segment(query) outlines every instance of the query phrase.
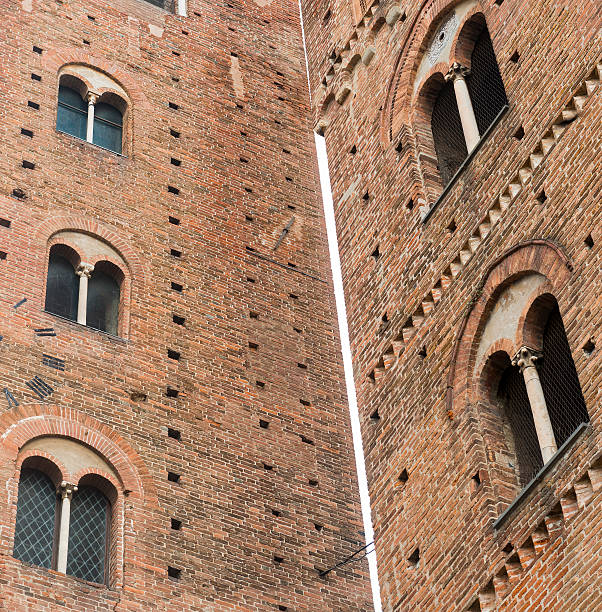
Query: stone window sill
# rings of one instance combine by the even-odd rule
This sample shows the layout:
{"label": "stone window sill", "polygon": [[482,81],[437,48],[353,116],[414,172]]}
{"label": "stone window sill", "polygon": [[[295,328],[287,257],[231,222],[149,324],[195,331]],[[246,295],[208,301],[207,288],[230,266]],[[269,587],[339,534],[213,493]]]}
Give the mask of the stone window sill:
{"label": "stone window sill", "polygon": [[43,312],[47,314],[60,320],[76,326],[82,329],[86,329],[96,333],[98,333],[120,343],[127,344],[127,339],[93,327],[87,325],[83,325],[74,320],[62,316],[48,311],[43,309]]}

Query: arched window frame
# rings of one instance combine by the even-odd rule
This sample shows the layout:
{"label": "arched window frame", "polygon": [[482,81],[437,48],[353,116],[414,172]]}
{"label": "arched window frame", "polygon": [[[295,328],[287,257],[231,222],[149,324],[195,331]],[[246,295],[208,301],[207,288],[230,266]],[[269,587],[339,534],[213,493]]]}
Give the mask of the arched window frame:
{"label": "arched window frame", "polygon": [[[58,76],[57,99],[57,122],[60,109],[60,104],[58,98],[58,91],[61,86],[65,86],[76,91],[87,105],[87,123],[86,136],[82,140],[118,155],[126,156],[130,155],[132,130],[131,105],[128,95],[121,85],[109,76],[88,66],[73,64],[65,66],[61,69]],[[121,114],[122,118],[121,135],[121,150],[116,150],[103,146],[95,142],[94,132],[99,120],[95,115],[95,107],[100,104],[106,104],[117,109]],[[56,129],[62,133],[78,137],[63,130]]]}
{"label": "arched window frame", "polygon": [[106,550],[104,562],[103,580],[95,583],[113,587],[122,571],[118,569],[123,548],[122,535],[118,525],[123,521],[124,505],[124,495],[123,486],[112,474],[93,467],[87,467],[74,474],[70,473],[59,459],[50,453],[38,449],[21,452],[17,457],[13,488],[14,500],[12,511],[12,535],[9,549],[13,551],[15,544],[15,530],[18,511],[18,490],[22,469],[32,469],[43,473],[49,478],[56,490],[56,515],[51,569],[70,575],[65,570],[69,551],[67,543],[68,534],[64,526],[70,524],[70,505],[73,495],[77,495],[79,487],[90,487],[100,492],[107,500]]}
{"label": "arched window frame", "polygon": [[[120,289],[118,312],[117,333],[113,334],[104,330],[96,330],[111,335],[127,338],[129,327],[129,308],[131,292],[131,274],[127,263],[115,248],[100,237],[82,232],[68,230],[72,234],[79,234],[87,236],[96,242],[106,245],[107,249],[102,253],[95,252],[94,248],[84,248],[60,231],[55,233],[48,241],[47,246],[42,304],[45,305],[47,286],[47,276],[50,254],[53,248],[60,245],[74,253],[74,260],[78,265],[73,265],[78,276],[86,276],[85,283],[96,268],[103,269],[115,279]],[[79,305],[78,311],[87,312],[87,296],[82,295],[80,284]],[[92,329],[97,329],[88,325],[86,320],[79,317],[74,321]],[[108,249],[113,250],[112,254],[108,254]]]}
{"label": "arched window frame", "polygon": [[[490,267],[478,291],[479,297],[463,321],[454,348],[448,378],[447,406],[450,415],[473,414],[483,446],[474,449],[477,458],[487,464],[488,478],[493,490],[493,502],[501,513],[499,520],[505,520],[509,512],[515,509],[519,500],[530,493],[537,484],[537,478],[521,491],[516,473],[503,458],[509,453],[503,449],[505,440],[500,436],[503,426],[499,420],[499,408],[492,399],[493,390],[499,379],[500,369],[488,368],[488,361],[498,353],[505,353],[506,360],[512,359],[526,343],[533,343],[533,318],[527,314],[540,297],[550,294],[556,297],[563,320],[568,306],[563,301],[564,289],[570,278],[572,266],[559,247],[543,240],[532,240],[511,248]],[[485,327],[502,291],[520,279],[535,274],[545,280],[530,294],[521,314],[516,316],[516,330],[512,339],[500,338],[488,346],[480,347]],[[542,469],[537,476],[548,471],[559,460],[573,462],[571,447],[587,436],[587,425],[577,426],[564,445]],[[568,337],[575,368],[579,367],[580,361],[574,347],[579,343]],[[565,473],[556,471],[557,477]]]}
{"label": "arched window frame", "polygon": [[[467,82],[470,77],[472,51],[483,29],[488,29],[484,14],[476,8],[465,15],[455,32],[448,59],[437,63],[421,76],[411,106],[410,120],[414,132],[417,157],[427,198],[432,207],[445,195],[465,166],[470,160],[508,109],[507,101],[490,125],[481,133],[478,127]],[[456,97],[456,105],[462,126],[462,133],[465,139],[466,156],[451,177],[443,178],[439,166],[439,161],[431,126],[433,109],[438,95],[447,81],[453,83]],[[436,31],[436,27],[431,26],[431,35]],[[445,20],[437,20],[437,27]]]}

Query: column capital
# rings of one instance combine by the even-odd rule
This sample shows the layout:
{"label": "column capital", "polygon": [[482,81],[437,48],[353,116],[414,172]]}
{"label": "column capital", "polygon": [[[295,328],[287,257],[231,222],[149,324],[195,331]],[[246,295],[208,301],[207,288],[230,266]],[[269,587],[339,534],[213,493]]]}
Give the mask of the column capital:
{"label": "column capital", "polygon": [[76,270],[76,274],[81,277],[84,276],[89,279],[91,275],[94,270],[94,265],[92,264],[84,263],[80,263]]}
{"label": "column capital", "polygon": [[95,105],[98,99],[99,96],[100,95],[92,91],[88,91],[86,98],[89,105]]}
{"label": "column capital", "polygon": [[522,346],[515,355],[512,360],[512,365],[518,366],[523,371],[528,368],[536,368],[536,362],[541,360],[542,356],[541,352],[527,346]]}
{"label": "column capital", "polygon": [[65,481],[62,481],[59,486],[57,491],[61,498],[62,499],[69,498],[67,499],[71,500],[73,493],[78,491],[78,486],[73,484]]}
{"label": "column capital", "polygon": [[450,67],[445,77],[445,81],[455,81],[456,79],[460,79],[464,80],[466,76],[470,75],[470,69],[455,61]]}

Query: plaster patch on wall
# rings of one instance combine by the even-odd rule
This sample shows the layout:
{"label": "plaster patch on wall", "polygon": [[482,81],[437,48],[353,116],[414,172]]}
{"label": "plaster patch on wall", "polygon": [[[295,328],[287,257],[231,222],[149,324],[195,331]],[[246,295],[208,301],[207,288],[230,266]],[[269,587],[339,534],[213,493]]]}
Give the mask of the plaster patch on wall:
{"label": "plaster patch on wall", "polygon": [[32,0],[22,0],[22,9],[27,12],[31,12],[32,10]]}
{"label": "plaster patch on wall", "polygon": [[254,1],[259,7],[263,8],[270,5],[271,4],[273,0],[254,0]]}
{"label": "plaster patch on wall", "polygon": [[164,28],[157,26],[153,24],[149,24],[149,28],[150,34],[160,38],[162,37],[164,30]]}
{"label": "plaster patch on wall", "polygon": [[234,91],[237,98],[243,98],[245,94],[245,90],[240,65],[239,58],[235,56],[231,56],[231,66],[230,73],[232,78]]}

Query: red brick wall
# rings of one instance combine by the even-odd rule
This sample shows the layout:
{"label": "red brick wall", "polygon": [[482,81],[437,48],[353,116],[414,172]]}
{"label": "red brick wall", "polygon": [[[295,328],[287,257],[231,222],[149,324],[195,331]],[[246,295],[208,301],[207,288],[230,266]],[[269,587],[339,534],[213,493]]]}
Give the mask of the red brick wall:
{"label": "red brick wall", "polygon": [[[26,1],[2,4],[0,138],[3,144],[0,178],[0,215],[11,227],[0,227],[0,310],[0,389],[8,388],[20,405],[10,407],[2,394],[0,479],[10,495],[1,499],[0,603],[9,610],[370,610],[371,602],[366,563],[355,563],[320,579],[318,572],[338,562],[364,544],[321,202],[316,193],[317,168],[308,116],[306,75],[296,2],[189,2],[187,18],[168,15],[140,0],[74,2]],[[103,452],[122,480],[121,564],[108,589],[20,563],[11,556],[16,506],[18,450],[29,438],[47,434],[71,436]],[[61,228],[89,232],[111,243],[127,263],[130,289],[125,338],[113,338],[43,312],[48,239]],[[69,62],[82,62],[107,73],[126,90],[129,100],[126,158],[56,132],[58,69]],[[24,384],[37,374],[55,390],[42,402]],[[42,352],[66,360],[65,373],[41,365]],[[231,53],[238,56],[244,91],[233,89]],[[54,327],[57,337],[36,337],[34,328]],[[292,216],[296,219],[277,250],[274,244]],[[180,581],[168,580],[167,566],[182,569]],[[166,480],[168,470],[182,475],[179,485]],[[170,517],[183,521],[182,531],[170,530]],[[181,441],[167,437],[167,427],[181,431]],[[167,358],[168,348],[181,353],[179,362]],[[186,318],[184,327],[172,323],[173,314]],[[180,391],[177,398],[165,397],[168,386]],[[171,281],[184,285],[182,293],[171,290]],[[179,260],[169,255],[172,247],[183,253]],[[21,127],[33,131],[33,139],[20,134]],[[35,163],[35,169],[22,168],[23,159]]]}
{"label": "red brick wall", "polygon": [[[484,12],[511,107],[425,223],[421,214],[435,199],[417,137],[427,129],[412,97],[413,75],[424,48],[425,39],[452,4],[442,1],[402,4],[386,1],[375,5],[358,28],[353,25],[350,0],[303,4],[311,77],[315,128],[324,132],[328,151],[360,412],[376,538],[384,610],[466,610],[481,592],[485,610],[490,580],[496,578],[559,500],[570,499],[572,487],[592,465],[600,451],[600,243],[600,155],[602,85],[591,90],[581,111],[537,167],[527,177],[513,201],[483,238],[477,229],[557,121],[600,61],[599,14],[594,5],[510,0],[477,3],[472,12]],[[491,474],[496,460],[487,454],[480,409],[455,385],[470,378],[471,351],[454,353],[469,312],[482,300],[481,289],[494,265],[510,275],[503,256],[522,242],[526,244],[521,266],[551,276],[592,424],[497,532],[492,525],[508,503],[498,498]],[[538,553],[536,569],[521,569],[520,585],[513,578],[511,591],[491,604],[502,609],[599,609],[602,605],[599,594],[581,586],[579,574],[593,576],[601,570],[596,542],[588,535],[596,530],[600,491],[594,486],[595,503],[579,519],[567,518],[551,552]],[[560,254],[552,266],[537,250],[538,239]],[[591,337],[598,345],[590,355],[581,349]],[[407,559],[419,547],[421,559],[415,568]],[[481,473],[482,487],[474,488],[473,474]],[[464,264],[458,257],[467,247],[470,257]],[[404,484],[397,479],[405,468],[409,476]],[[329,7],[332,15],[325,25],[323,17]],[[476,237],[473,254],[467,240]],[[524,138],[513,137],[522,125]],[[376,409],[381,420],[369,419]],[[518,63],[509,59],[518,50]]]}

